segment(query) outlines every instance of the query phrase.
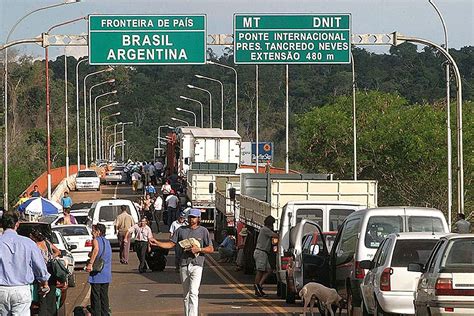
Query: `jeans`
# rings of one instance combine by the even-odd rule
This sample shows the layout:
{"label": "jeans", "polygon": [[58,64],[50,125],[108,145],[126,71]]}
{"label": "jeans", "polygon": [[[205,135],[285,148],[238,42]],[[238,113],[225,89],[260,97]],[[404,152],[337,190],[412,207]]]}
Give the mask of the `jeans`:
{"label": "jeans", "polygon": [[171,225],[177,218],[177,208],[169,207],[167,208],[168,214],[168,225]]}
{"label": "jeans", "polygon": [[117,236],[118,238],[120,249],[119,256],[121,264],[122,263],[128,263],[130,247],[129,241],[125,240],[125,238],[126,232],[119,232]]}
{"label": "jeans", "polygon": [[31,290],[30,285],[25,285],[21,286],[0,286],[0,315],[4,316],[30,316],[30,306],[32,301]]}
{"label": "jeans", "polygon": [[185,316],[198,316],[198,301],[199,289],[202,275],[203,267],[189,263],[188,265],[182,266],[180,271],[181,279],[183,286],[184,304]]}
{"label": "jeans", "polygon": [[109,283],[91,283],[91,307],[93,316],[106,316],[110,315],[108,293]]}
{"label": "jeans", "polygon": [[235,252],[231,249],[223,247],[219,247],[218,249],[219,255],[219,259],[233,259],[234,253]]}

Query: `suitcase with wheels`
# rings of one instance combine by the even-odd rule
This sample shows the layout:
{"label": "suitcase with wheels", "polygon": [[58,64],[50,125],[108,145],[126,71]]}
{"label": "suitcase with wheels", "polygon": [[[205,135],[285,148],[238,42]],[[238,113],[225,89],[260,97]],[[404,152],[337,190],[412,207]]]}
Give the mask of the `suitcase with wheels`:
{"label": "suitcase with wheels", "polygon": [[167,261],[166,256],[167,254],[168,256],[168,250],[153,246],[152,246],[150,251],[146,256],[146,260],[149,268],[153,271],[162,271],[165,269]]}

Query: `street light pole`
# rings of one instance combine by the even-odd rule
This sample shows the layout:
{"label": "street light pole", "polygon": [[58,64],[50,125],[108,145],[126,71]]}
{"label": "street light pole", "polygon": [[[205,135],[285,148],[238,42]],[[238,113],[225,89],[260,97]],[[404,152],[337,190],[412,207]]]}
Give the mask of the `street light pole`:
{"label": "street light pole", "polygon": [[[446,96],[447,118],[447,162],[448,192],[447,210],[448,216],[448,223],[450,228],[452,224],[452,145],[451,126],[450,87],[450,64],[446,62],[445,66],[446,80]],[[446,24],[444,19],[440,11],[436,5],[432,0],[429,0],[429,2],[433,7],[437,13],[441,21],[444,33],[445,44],[445,48],[449,53],[448,42],[448,33]]]}
{"label": "street light pole", "polygon": [[355,66],[354,57],[352,51],[350,52],[351,56],[352,78],[352,94],[353,116],[353,155],[354,161],[353,172],[354,176],[353,177],[354,181],[357,181],[357,137],[356,116],[356,91],[355,70]]}
{"label": "street light pole", "polygon": [[191,85],[187,85],[187,87],[191,89],[195,89],[206,92],[209,94],[209,112],[210,110],[209,118],[210,122],[209,123],[209,127],[212,128],[212,95],[210,91],[202,88]]}
{"label": "street light pole", "polygon": [[192,114],[194,117],[194,125],[196,128],[197,121],[196,114],[194,112],[184,109],[183,109],[179,107],[177,107],[176,110],[179,111]]}
{"label": "street light pole", "polygon": [[122,132],[121,130],[122,138],[122,147],[121,151],[122,161],[123,162],[125,161],[124,150],[125,139],[124,137],[125,125],[131,125],[134,123],[132,122],[126,122],[122,124]]}
{"label": "street light pole", "polygon": [[[95,152],[95,158],[97,161],[98,157],[98,132],[97,113],[97,100],[98,98],[112,94],[116,94],[117,92],[117,90],[113,90],[113,91],[101,94],[95,97],[94,102],[94,132]],[[115,79],[112,79],[107,81],[105,82],[115,82]]]}
{"label": "street light pole", "polygon": [[[111,106],[119,104],[118,100],[117,102],[111,103],[106,105],[99,108],[98,113],[98,121],[99,127],[98,125],[99,139],[99,145],[98,143],[99,149],[99,159],[103,159],[103,146],[102,142],[103,134],[103,119],[101,122],[101,110]],[[120,113],[116,115],[118,115],[121,113],[119,112],[117,113]],[[105,116],[104,120],[106,118]]]}
{"label": "street light pole", "polygon": [[256,82],[256,147],[256,172],[258,175],[259,171],[259,110],[258,106],[259,96],[259,72],[258,65],[255,66]]}
{"label": "street light pole", "polygon": [[167,127],[166,128],[172,129],[175,128],[169,125],[163,125],[158,127],[158,147],[160,152],[161,150],[161,145],[160,141],[161,135],[161,128]]}
{"label": "street light pole", "polygon": [[[84,120],[85,118],[84,127],[84,134],[85,140],[84,138],[85,150],[85,167],[88,168],[88,158],[87,137],[87,93],[86,82],[89,77],[100,73],[113,71],[112,70],[114,69],[112,67],[108,67],[108,68],[97,71],[89,74],[84,77],[83,82],[83,92],[84,112]],[[92,121],[91,119],[91,123],[92,125]],[[92,151],[91,154],[92,156]]]}
{"label": "street light pole", "polygon": [[79,172],[80,168],[80,117],[79,96],[79,65],[83,62],[88,61],[88,57],[85,58],[77,62],[76,67],[76,125],[77,133],[76,138],[77,136],[77,169]]}
{"label": "street light pole", "polygon": [[171,120],[178,122],[180,122],[186,124],[186,126],[189,126],[189,123],[187,121],[183,120],[173,117],[171,117]]}
{"label": "street light pole", "polygon": [[205,127],[204,126],[203,121],[203,106],[202,102],[199,101],[194,99],[183,96],[180,96],[181,99],[186,100],[192,101],[198,103],[200,105],[201,113],[200,112],[201,116],[201,128]]}
{"label": "street light pole", "polygon": [[207,77],[200,75],[196,75],[194,76],[200,79],[203,79],[219,83],[221,87],[221,127],[222,131],[224,128],[223,124],[224,112],[223,98],[224,94],[223,89],[223,83],[219,80],[213,78]]}
{"label": "street light pole", "polygon": [[286,139],[285,150],[285,171],[288,175],[289,171],[289,66],[290,65],[286,64],[286,100],[285,104],[286,112],[285,125],[286,123],[285,134]]}
{"label": "street light pole", "polygon": [[[4,198],[3,205],[5,210],[8,210],[8,202],[9,198],[8,189],[8,50],[5,46],[4,69],[4,195],[3,193]],[[48,9],[61,6],[67,4],[79,2],[79,0],[64,0],[63,2],[46,6],[33,10],[17,20],[10,30],[6,38],[5,43],[9,43],[10,36],[11,36],[18,25],[25,19],[29,16],[37,12]]]}
{"label": "street light pole", "polygon": [[235,131],[238,132],[238,75],[236,69],[230,66],[218,63],[211,61],[207,61],[208,64],[220,66],[226,68],[233,70],[233,71],[235,75]]}

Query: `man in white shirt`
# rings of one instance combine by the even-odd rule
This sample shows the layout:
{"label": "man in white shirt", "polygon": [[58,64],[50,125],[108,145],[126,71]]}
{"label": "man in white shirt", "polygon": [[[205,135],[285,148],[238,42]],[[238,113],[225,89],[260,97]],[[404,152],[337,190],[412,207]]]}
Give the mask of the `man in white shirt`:
{"label": "man in white shirt", "polygon": [[179,200],[177,196],[175,194],[174,190],[171,190],[170,195],[166,198],[165,203],[166,201],[166,207],[168,214],[168,218],[167,222],[170,226],[172,222],[176,220],[177,216],[177,212],[179,205]]}

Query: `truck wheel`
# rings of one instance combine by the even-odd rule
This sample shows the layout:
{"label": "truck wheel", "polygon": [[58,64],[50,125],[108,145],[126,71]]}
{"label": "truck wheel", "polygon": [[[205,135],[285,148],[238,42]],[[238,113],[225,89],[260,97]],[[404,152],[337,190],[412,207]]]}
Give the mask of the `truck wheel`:
{"label": "truck wheel", "polygon": [[288,287],[288,284],[286,287],[286,303],[290,304],[294,304],[295,302],[296,297],[296,293],[291,291]]}

